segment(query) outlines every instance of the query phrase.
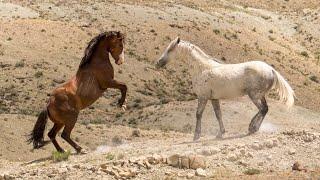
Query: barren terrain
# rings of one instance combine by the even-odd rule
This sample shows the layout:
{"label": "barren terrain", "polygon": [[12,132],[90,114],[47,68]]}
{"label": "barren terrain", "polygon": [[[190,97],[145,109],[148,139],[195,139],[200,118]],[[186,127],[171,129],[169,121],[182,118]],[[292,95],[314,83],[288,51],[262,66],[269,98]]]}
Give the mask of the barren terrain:
{"label": "barren terrain", "polygon": [[[140,179],[189,178],[244,178],[260,179],[279,178],[319,178],[320,174],[320,49],[320,3],[316,0],[300,1],[296,0],[270,1],[254,0],[204,1],[152,1],[146,0],[112,1],[11,1],[0,1],[0,132],[0,178],[40,179],[39,178],[104,179],[131,177]],[[192,142],[195,120],[196,101],[191,89],[191,80],[185,60],[181,58],[174,59],[165,70],[157,70],[154,66],[155,62],[169,42],[177,36],[196,44],[207,53],[228,63],[234,63],[252,60],[262,60],[272,65],[287,79],[294,89],[297,97],[296,106],[289,109],[278,103],[276,93],[270,92],[268,100],[270,110],[259,132],[255,135],[247,136],[247,127],[257,110],[247,97],[224,101],[222,105],[223,119],[227,132],[223,139],[215,139],[218,125],[211,108],[208,104],[203,119],[203,137],[197,142]],[[76,71],[86,45],[95,35],[107,30],[119,30],[126,33],[126,63],[120,66],[114,65],[116,79],[128,83],[128,109],[124,112],[115,105],[121,93],[110,89],[95,103],[80,114],[78,122],[71,136],[89,152],[85,155],[71,155],[67,161],[55,162],[50,157],[55,148],[50,144],[39,150],[31,150],[31,145],[27,145],[25,136],[31,130],[39,112],[46,102],[47,94],[70,78]],[[174,156],[192,155],[205,160],[203,171],[177,165],[171,161]],[[295,162],[301,163],[301,171],[292,171],[292,167]],[[65,149],[74,150],[58,137]],[[260,171],[251,175],[247,172],[252,169]],[[53,125],[48,124],[48,130]]]}

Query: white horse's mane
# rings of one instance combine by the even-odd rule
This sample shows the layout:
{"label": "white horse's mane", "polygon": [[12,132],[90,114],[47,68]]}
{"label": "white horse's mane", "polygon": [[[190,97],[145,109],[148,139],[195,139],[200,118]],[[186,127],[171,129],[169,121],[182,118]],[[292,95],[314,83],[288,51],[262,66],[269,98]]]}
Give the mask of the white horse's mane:
{"label": "white horse's mane", "polygon": [[212,57],[204,52],[197,46],[189,42],[181,40],[177,45],[176,48],[179,51],[184,51],[179,54],[190,54],[194,59],[194,61],[188,62],[194,65],[195,65],[202,70],[205,69],[212,68],[212,66],[216,66],[221,64],[220,61]]}

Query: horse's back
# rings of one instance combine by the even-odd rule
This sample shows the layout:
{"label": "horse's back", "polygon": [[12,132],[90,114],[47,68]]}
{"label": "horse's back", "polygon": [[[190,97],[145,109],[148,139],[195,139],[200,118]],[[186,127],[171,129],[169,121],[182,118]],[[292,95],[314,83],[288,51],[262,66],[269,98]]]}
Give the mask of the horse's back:
{"label": "horse's back", "polygon": [[273,83],[273,76],[272,67],[265,63],[261,61],[252,61],[236,64],[223,64],[204,71],[198,76],[193,80],[194,86],[194,90],[196,94],[202,96],[206,96],[215,99],[224,99],[237,97],[242,96],[246,94],[252,89],[259,90],[270,89],[270,87]]}

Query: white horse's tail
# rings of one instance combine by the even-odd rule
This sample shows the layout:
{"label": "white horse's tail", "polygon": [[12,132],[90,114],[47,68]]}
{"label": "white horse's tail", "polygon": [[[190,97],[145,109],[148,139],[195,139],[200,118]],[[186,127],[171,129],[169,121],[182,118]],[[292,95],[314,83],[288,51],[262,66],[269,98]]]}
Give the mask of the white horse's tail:
{"label": "white horse's tail", "polygon": [[284,78],[284,77],[280,75],[277,71],[273,69],[275,82],[274,83],[274,88],[277,89],[278,93],[279,93],[280,101],[285,103],[288,107],[291,107],[294,103],[294,99],[295,95],[293,90],[289,84]]}

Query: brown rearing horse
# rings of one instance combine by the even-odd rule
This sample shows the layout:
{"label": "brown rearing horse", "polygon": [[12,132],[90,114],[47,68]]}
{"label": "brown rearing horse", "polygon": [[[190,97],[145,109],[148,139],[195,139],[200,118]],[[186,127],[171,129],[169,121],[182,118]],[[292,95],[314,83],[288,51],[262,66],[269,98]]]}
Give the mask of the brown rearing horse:
{"label": "brown rearing horse", "polygon": [[49,117],[54,124],[53,128],[49,131],[48,135],[58,152],[65,152],[56,141],[56,134],[64,127],[61,137],[65,140],[79,153],[81,152],[82,148],[73,141],[70,137],[71,132],[75,125],[80,110],[84,109],[96,101],[100,97],[107,88],[113,88],[121,90],[121,97],[118,102],[119,106],[125,108],[125,103],[127,88],[126,84],[114,80],[114,70],[109,58],[109,52],[115,60],[115,62],[118,66],[124,62],[124,35],[119,32],[111,31],[102,33],[97,36],[90,41],[85,51],[85,54],[80,64],[76,75],[63,85],[55,89],[50,95],[49,101],[39,115],[35,125],[28,141],[29,143],[33,142],[33,147],[36,149],[45,145],[44,136],[44,132],[48,117]]}

